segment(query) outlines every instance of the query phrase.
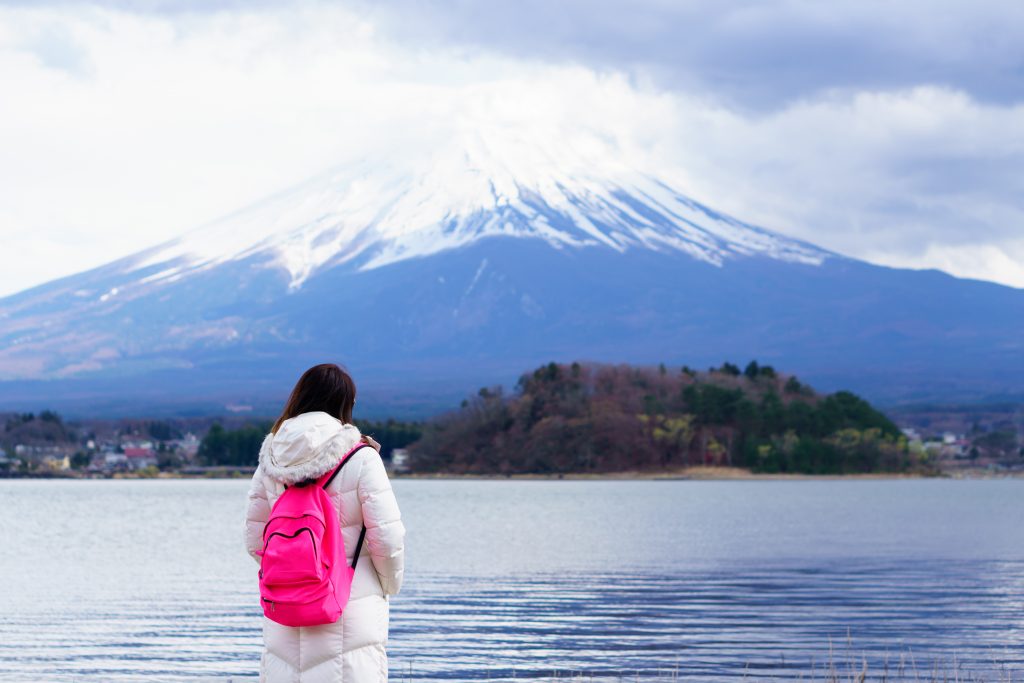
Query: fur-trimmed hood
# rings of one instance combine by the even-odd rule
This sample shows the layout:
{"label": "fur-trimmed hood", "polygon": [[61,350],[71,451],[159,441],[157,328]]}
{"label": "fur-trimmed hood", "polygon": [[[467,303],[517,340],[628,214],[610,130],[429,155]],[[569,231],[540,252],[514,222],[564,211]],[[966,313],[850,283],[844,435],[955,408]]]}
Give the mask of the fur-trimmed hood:
{"label": "fur-trimmed hood", "polygon": [[343,456],[360,442],[361,434],[358,428],[351,424],[346,424],[324,412],[310,412],[298,415],[283,422],[277,432],[268,434],[260,448],[259,461],[264,473],[283,484],[292,484],[320,476],[332,469],[340,462]]}

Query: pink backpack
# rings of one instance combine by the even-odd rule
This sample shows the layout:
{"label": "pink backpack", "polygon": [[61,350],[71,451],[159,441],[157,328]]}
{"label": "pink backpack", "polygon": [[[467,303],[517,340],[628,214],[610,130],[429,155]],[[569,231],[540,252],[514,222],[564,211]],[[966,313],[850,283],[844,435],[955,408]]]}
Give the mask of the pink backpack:
{"label": "pink backpack", "polygon": [[320,625],[337,622],[348,600],[354,572],[366,531],[365,525],[360,534],[351,566],[346,563],[346,554],[337,513],[325,489],[355,452],[368,444],[360,443],[346,454],[337,467],[315,480],[287,487],[274,504],[264,531],[259,581],[263,610],[266,617],[278,623],[292,627]]}

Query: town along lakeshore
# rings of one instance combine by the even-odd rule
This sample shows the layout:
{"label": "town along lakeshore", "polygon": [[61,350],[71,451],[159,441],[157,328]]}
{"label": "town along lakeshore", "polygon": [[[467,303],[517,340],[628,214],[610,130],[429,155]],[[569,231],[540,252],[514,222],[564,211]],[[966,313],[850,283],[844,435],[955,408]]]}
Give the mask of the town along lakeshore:
{"label": "town along lakeshore", "polygon": [[[1024,472],[1024,410],[1018,404],[902,406],[885,411],[849,391],[822,394],[794,376],[752,360],[744,367],[728,362],[704,371],[683,367],[548,363],[522,375],[513,391],[485,386],[455,408],[421,420],[356,419],[356,426],[382,444],[381,454],[394,474],[501,476],[642,476],[740,476],[744,473],[778,475],[1008,476]],[[0,415],[0,476],[241,476],[255,468],[258,449],[273,419],[238,414],[183,419],[64,420],[58,413],[49,411]]]}

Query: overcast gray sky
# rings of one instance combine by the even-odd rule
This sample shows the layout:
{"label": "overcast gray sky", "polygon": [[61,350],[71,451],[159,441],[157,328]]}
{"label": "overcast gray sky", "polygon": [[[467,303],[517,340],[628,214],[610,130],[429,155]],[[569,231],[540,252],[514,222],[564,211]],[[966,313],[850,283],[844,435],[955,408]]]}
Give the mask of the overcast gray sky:
{"label": "overcast gray sky", "polygon": [[96,265],[156,243],[348,160],[401,153],[402,135],[423,144],[446,144],[444,121],[462,115],[505,126],[591,131],[614,142],[628,161],[671,180],[698,199],[745,219],[853,256],[891,265],[941,268],[955,274],[1024,285],[1024,3],[863,0],[720,2],[562,0],[299,3],[219,2],[42,2],[0,2],[0,295]]}

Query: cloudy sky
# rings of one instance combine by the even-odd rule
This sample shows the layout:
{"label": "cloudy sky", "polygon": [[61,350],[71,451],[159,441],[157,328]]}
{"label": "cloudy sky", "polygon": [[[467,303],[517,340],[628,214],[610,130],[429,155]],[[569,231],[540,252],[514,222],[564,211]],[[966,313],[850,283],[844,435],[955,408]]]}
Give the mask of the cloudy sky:
{"label": "cloudy sky", "polygon": [[894,266],[929,267],[1024,288],[1024,4],[1016,0],[947,2],[939,0],[736,1],[470,0],[327,3],[217,1],[0,2],[0,295],[94,266],[164,240],[342,163],[401,153],[406,145],[444,145],[450,119],[545,131],[587,131],[613,143],[629,163],[670,179],[692,196],[738,217],[852,256]]}

